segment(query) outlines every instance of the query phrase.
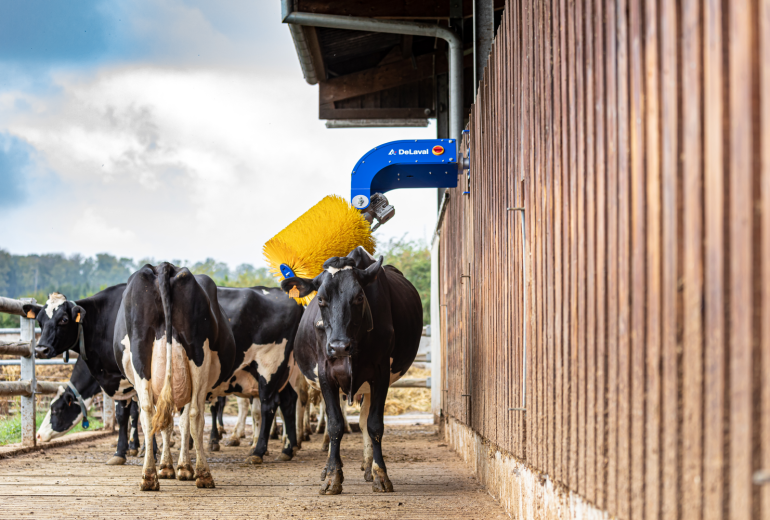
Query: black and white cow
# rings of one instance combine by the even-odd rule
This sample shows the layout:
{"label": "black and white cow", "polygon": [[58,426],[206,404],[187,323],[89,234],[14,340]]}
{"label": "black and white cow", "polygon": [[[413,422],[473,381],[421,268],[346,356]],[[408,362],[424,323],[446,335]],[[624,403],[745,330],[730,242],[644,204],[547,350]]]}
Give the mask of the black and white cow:
{"label": "black and white cow", "polygon": [[[123,378],[114,356],[112,347],[115,321],[126,284],[119,284],[103,290],[90,297],[75,301],[70,301],[62,294],[52,293],[44,306],[26,303],[23,307],[25,313],[36,318],[41,327],[41,335],[36,348],[36,356],[42,358],[51,358],[70,350],[79,353],[78,364],[84,361],[90,375],[101,389],[116,401],[116,417],[120,428],[127,429],[130,401],[135,394],[133,387]],[[119,449],[107,464],[121,464],[125,462],[125,454],[119,444]],[[65,389],[63,393],[71,392],[71,389]]]}
{"label": "black and white cow", "polygon": [[[304,407],[297,413],[298,396],[304,387],[301,372],[291,369],[296,366],[293,355],[295,337],[304,309],[278,289],[258,286],[249,288],[217,288],[218,299],[229,321],[236,345],[236,357],[234,374],[230,379],[226,393],[244,398],[259,398],[260,408],[259,435],[247,461],[256,464],[260,464],[266,452],[270,427],[279,404],[283,415],[287,440],[277,460],[290,460],[300,443],[296,431],[304,431]],[[237,437],[232,437],[227,444],[238,445]],[[255,421],[253,427],[258,428]]]}
{"label": "black and white cow", "polygon": [[384,428],[383,417],[388,387],[407,372],[417,354],[422,329],[422,305],[417,289],[393,266],[382,267],[382,256],[377,262],[360,246],[346,257],[333,257],[324,262],[324,271],[313,279],[289,278],[282,281],[282,289],[294,295],[305,296],[317,290],[317,295],[307,307],[297,335],[294,354],[299,367],[312,385],[320,386],[326,406],[331,444],[327,464],[322,473],[321,494],[339,494],[342,490],[343,476],[340,446],[343,430],[342,414],[338,397],[341,391],[352,399],[357,394],[364,394],[360,418],[365,447],[362,467],[367,481],[373,481],[373,491],[392,492],[393,488],[386,471],[381,445]]}
{"label": "black and white cow", "polygon": [[[164,440],[159,473],[149,452],[145,454],[140,490],[159,490],[159,478],[175,478],[169,445],[175,411],[182,408],[180,453],[177,477],[181,480],[195,480],[198,488],[211,488],[215,486],[205,455],[203,440],[205,403],[208,395],[222,395],[229,384],[235,365],[235,342],[226,317],[218,301],[217,287],[207,275],[194,275],[186,268],[180,268],[164,262],[156,267],[146,264],[129,278],[116,321],[113,345],[115,357],[125,376],[134,386],[140,406],[140,418],[147,445],[154,433],[161,432]],[[196,466],[194,474],[187,445],[190,427],[196,453]]]}
{"label": "black and white cow", "polygon": [[[79,358],[74,366],[68,386],[60,386],[59,390],[51,402],[49,409],[37,433],[38,440],[46,442],[64,435],[83,420],[82,408],[89,409],[94,395],[101,391],[98,383],[91,374],[83,358]],[[138,415],[138,404],[132,399],[115,401],[116,411],[116,419],[118,426],[118,441],[116,453],[106,464],[111,465],[121,465],[126,463],[126,454],[137,455],[140,446],[137,429]]]}

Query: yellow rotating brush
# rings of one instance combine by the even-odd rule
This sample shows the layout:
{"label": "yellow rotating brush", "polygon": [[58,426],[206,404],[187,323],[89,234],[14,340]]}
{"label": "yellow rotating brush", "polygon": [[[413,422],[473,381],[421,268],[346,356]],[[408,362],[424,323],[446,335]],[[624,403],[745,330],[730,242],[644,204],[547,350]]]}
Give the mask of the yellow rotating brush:
{"label": "yellow rotating brush", "polygon": [[[332,195],[324,198],[271,239],[263,246],[263,254],[274,275],[280,280],[293,276],[312,279],[323,271],[323,263],[329,258],[335,256],[345,256],[357,246],[363,246],[370,254],[374,253],[375,241],[368,221],[341,196]],[[315,292],[303,298],[295,297],[296,302],[306,305],[314,298]]]}

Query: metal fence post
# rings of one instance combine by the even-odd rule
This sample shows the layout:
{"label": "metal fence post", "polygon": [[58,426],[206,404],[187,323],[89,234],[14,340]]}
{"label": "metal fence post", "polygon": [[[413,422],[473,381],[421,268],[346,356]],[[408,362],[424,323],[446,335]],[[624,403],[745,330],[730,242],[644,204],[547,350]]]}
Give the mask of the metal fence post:
{"label": "metal fence post", "polygon": [[[35,333],[35,320],[21,316],[20,321],[20,340],[23,342],[29,342],[29,353],[25,356],[21,356],[20,377],[21,381],[30,381],[31,396],[21,396],[21,433],[22,445],[33,447],[36,445],[36,406],[35,401],[36,387],[35,364],[35,346],[36,342]],[[32,303],[36,303],[36,300],[31,298],[20,299],[23,304]]]}
{"label": "metal fence post", "polygon": [[113,400],[107,393],[103,391],[102,396],[102,412],[103,430],[114,431],[115,421],[115,404]]}

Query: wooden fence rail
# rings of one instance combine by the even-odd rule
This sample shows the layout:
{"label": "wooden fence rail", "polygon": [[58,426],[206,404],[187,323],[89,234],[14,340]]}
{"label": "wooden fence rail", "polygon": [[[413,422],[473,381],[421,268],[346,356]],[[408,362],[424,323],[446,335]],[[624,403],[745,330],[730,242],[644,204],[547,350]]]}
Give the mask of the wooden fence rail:
{"label": "wooden fence rail", "polygon": [[770,520],[770,485],[759,485],[770,466],[770,1],[752,0],[666,2],[655,0],[509,0],[469,122],[470,175],[452,192],[440,230],[440,293],[443,367],[442,412],[609,513],[623,519],[721,518]]}

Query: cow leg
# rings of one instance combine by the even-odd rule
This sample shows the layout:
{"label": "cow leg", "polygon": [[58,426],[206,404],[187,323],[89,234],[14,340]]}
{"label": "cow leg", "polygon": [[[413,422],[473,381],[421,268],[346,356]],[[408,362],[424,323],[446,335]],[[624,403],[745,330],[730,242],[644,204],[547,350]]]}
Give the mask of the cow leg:
{"label": "cow leg", "polygon": [[[322,451],[328,451],[330,444],[330,435],[327,427],[325,427],[323,432]],[[325,422],[325,426],[328,426],[328,418],[327,407],[325,407],[324,414]]]}
{"label": "cow leg", "polygon": [[161,432],[162,440],[162,447],[160,463],[160,469],[158,473],[158,478],[163,479],[175,479],[176,475],[173,464],[170,448],[170,442],[174,427],[173,419],[168,428]]}
{"label": "cow leg", "polygon": [[303,436],[303,441],[310,441],[311,439],[310,435],[312,434],[310,425],[311,421],[311,403],[308,402],[304,407],[304,418],[302,434]]}
{"label": "cow leg", "polygon": [[140,446],[140,442],[138,433],[139,417],[139,407],[137,402],[129,399],[127,407],[130,413],[130,434],[128,455],[133,456],[137,456]]}
{"label": "cow leg", "polygon": [[[323,398],[320,401],[318,408],[318,422],[315,433],[319,434],[324,433],[326,426],[326,409],[325,404]],[[327,448],[322,448],[325,450]]]}
{"label": "cow leg", "polygon": [[218,428],[220,435],[220,441],[225,433],[223,418],[224,409],[226,405],[226,396],[222,396],[217,398],[218,406],[217,416]]}
{"label": "cow leg", "polygon": [[256,447],[258,439],[261,423],[261,400],[257,397],[251,399],[251,410],[253,431],[252,434],[252,442],[250,446],[253,450]]}
{"label": "cow leg", "polygon": [[342,416],[344,425],[344,429],[345,433],[352,433],[352,430],[349,424],[347,417],[347,402],[346,396],[340,394],[340,405],[342,412]]}
{"label": "cow leg", "polygon": [[388,477],[387,472],[382,454],[382,448],[381,444],[384,431],[384,409],[388,391],[389,381],[389,374],[388,372],[381,374],[379,379],[371,389],[371,408],[368,412],[367,425],[368,434],[372,445],[373,457],[372,472],[374,481],[372,488],[374,492],[393,492],[393,487]]}
{"label": "cow leg", "polygon": [[261,419],[260,423],[259,432],[256,445],[250,454],[246,461],[255,464],[261,464],[267,451],[268,440],[270,433],[270,429],[274,419],[279,398],[276,392],[269,396],[266,390],[266,385],[260,384],[259,392],[260,396]]}
{"label": "cow leg", "polygon": [[143,491],[156,491],[160,489],[156,468],[154,452],[154,436],[152,433],[152,422],[153,402],[150,384],[150,380],[145,380],[141,378],[137,378],[135,386],[140,408],[140,418],[145,440],[145,452],[140,489]]}
{"label": "cow leg", "polygon": [[280,416],[283,423],[283,418],[280,409],[279,409],[275,415],[271,426],[269,438],[272,439],[278,439],[278,427],[277,420]]}
{"label": "cow leg", "polygon": [[191,463],[190,452],[191,447],[189,442],[190,438],[190,404],[183,407],[180,419],[180,452],[177,467],[177,479],[183,481],[189,481],[194,480],[195,476],[193,468]]}
{"label": "cow leg", "polygon": [[201,367],[196,367],[194,362],[190,362],[191,370],[193,377],[193,388],[192,397],[190,405],[190,423],[196,456],[195,476],[196,480],[196,486],[199,488],[214,488],[215,486],[205,455],[204,442],[204,433],[205,419],[204,419],[207,388],[206,380],[209,370],[209,362],[206,358]]}
{"label": "cow leg", "polygon": [[219,399],[214,399],[210,407],[210,410],[212,418],[212,424],[210,433],[209,446],[210,451],[215,452],[220,451],[219,440],[221,436],[219,434],[217,421],[218,419],[218,412],[220,407],[220,403]]}
{"label": "cow leg", "polygon": [[298,388],[295,390],[297,394],[296,413],[295,412],[296,422],[295,429],[297,437],[297,448],[301,449],[303,440],[310,440],[305,438],[306,434],[305,429],[305,412],[309,398],[307,388],[307,384],[304,378],[299,378]]}
{"label": "cow leg", "polygon": [[223,442],[225,446],[240,446],[240,438],[244,435],[246,419],[248,412],[248,399],[237,396],[238,414],[236,425],[231,436]]}
{"label": "cow leg", "polygon": [[296,410],[298,399],[298,395],[290,385],[287,385],[279,394],[280,406],[282,414],[283,426],[283,449],[276,459],[278,461],[287,461],[291,460],[298,449],[296,423]]}
{"label": "cow leg", "polygon": [[329,453],[326,466],[322,474],[323,482],[320,489],[319,494],[335,495],[341,493],[344,479],[340,454],[340,445],[344,430],[344,425],[339,400],[339,389],[329,383],[324,375],[320,378],[323,395],[326,405],[328,420],[327,429],[330,439]]}
{"label": "cow leg", "polygon": [[107,461],[106,465],[123,465],[126,461],[126,453],[128,449],[128,435],[129,411],[126,406],[124,401],[117,400],[115,403],[116,407],[115,417],[118,424],[118,434],[119,432],[117,447],[115,454]]}
{"label": "cow leg", "polygon": [[368,483],[373,481],[372,473],[373,453],[371,437],[370,437],[368,429],[368,420],[370,407],[371,395],[368,393],[363,395],[363,401],[359,418],[359,424],[363,437],[364,442],[363,461],[361,466],[361,470],[364,471],[364,478]]}

